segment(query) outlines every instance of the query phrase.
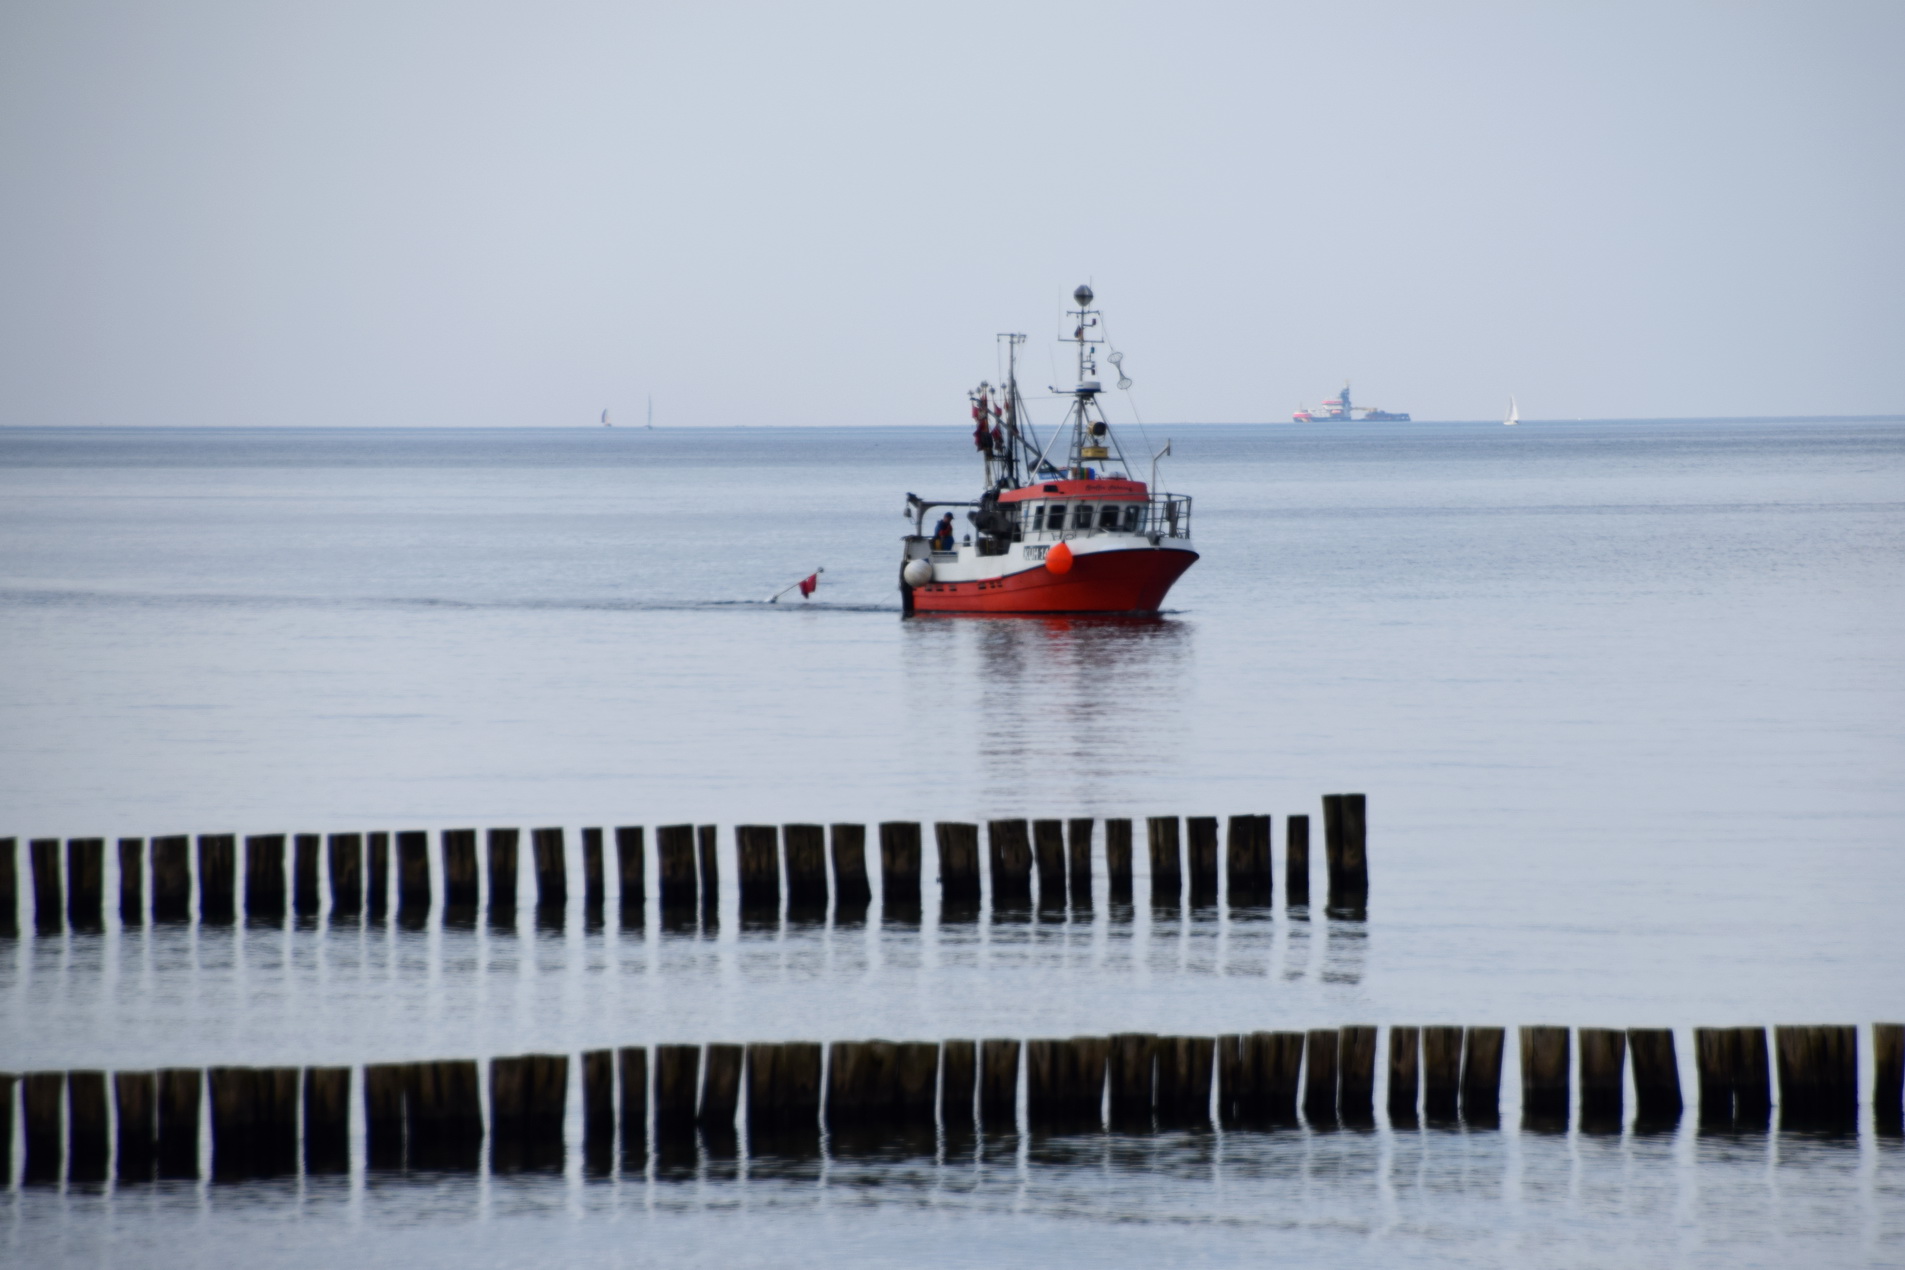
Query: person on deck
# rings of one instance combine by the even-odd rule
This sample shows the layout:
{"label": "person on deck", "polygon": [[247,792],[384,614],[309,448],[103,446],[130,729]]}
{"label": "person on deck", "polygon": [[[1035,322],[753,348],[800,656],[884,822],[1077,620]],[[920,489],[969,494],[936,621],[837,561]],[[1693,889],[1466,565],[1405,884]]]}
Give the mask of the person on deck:
{"label": "person on deck", "polygon": [[932,539],[932,549],[936,551],[954,551],[954,523],[952,514],[948,512],[939,521]]}

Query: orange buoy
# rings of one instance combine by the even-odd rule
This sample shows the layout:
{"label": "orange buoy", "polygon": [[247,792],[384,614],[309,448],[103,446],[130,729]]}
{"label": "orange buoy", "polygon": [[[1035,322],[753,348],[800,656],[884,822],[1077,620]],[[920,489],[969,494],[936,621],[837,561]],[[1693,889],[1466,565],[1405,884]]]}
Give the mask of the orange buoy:
{"label": "orange buoy", "polygon": [[1069,572],[1073,565],[1074,556],[1067,543],[1061,541],[1051,548],[1045,558],[1045,565],[1049,572],[1062,575]]}

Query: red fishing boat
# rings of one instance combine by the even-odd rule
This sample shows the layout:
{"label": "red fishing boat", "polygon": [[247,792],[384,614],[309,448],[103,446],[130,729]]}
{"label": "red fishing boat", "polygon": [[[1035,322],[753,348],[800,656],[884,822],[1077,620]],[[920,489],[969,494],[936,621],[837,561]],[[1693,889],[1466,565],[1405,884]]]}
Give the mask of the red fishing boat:
{"label": "red fishing boat", "polygon": [[[1047,613],[1140,614],[1158,612],[1171,586],[1199,558],[1191,545],[1191,498],[1155,491],[1157,465],[1170,445],[1150,457],[1150,481],[1139,480],[1101,405],[1097,360],[1108,345],[1090,287],[1075,290],[1076,387],[1052,391],[1070,399],[1066,420],[1043,443],[1027,414],[1016,381],[1017,353],[1025,335],[1003,335],[1007,370],[1003,385],[981,384],[971,395],[975,445],[984,465],[984,490],[977,500],[907,499],[915,531],[904,539],[900,587],[906,613]],[[967,525],[959,528],[949,510],[929,530],[926,520],[935,510],[965,508]],[[1126,389],[1122,353],[1110,348],[1105,357]]]}

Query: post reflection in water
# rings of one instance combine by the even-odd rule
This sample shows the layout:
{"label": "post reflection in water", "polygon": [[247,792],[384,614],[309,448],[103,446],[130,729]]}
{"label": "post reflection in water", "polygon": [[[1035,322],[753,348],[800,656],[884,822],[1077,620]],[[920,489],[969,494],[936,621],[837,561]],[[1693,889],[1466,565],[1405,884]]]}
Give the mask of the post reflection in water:
{"label": "post reflection in water", "polygon": [[[693,1128],[645,1168],[639,1154],[600,1174],[579,1168],[579,1146],[571,1142],[563,1168],[506,1174],[487,1161],[471,1175],[433,1170],[328,1178],[249,1180],[223,1185],[19,1189],[13,1221],[31,1237],[55,1225],[69,1254],[108,1238],[115,1214],[188,1221],[237,1235],[274,1212],[301,1217],[257,1254],[259,1265],[303,1264],[298,1250],[354,1236],[307,1222],[346,1207],[362,1215],[366,1239],[406,1226],[479,1221],[494,1248],[516,1253],[578,1213],[610,1215],[647,1226],[564,1226],[564,1239],[612,1245],[643,1229],[649,1254],[706,1252],[711,1232],[655,1222],[665,1213],[747,1213],[749,1237],[802,1238],[809,1217],[850,1211],[873,1223],[860,1238],[903,1240],[922,1220],[1011,1217],[1028,1259],[1050,1265],[1075,1249],[1079,1217],[1114,1219],[1128,1240],[1195,1222],[1232,1251],[1303,1248],[1299,1241],[1356,1231],[1366,1254],[1373,1243],[1414,1261],[1425,1237],[1449,1253],[1423,1262],[1472,1264],[1477,1243],[1496,1250],[1485,1264],[1542,1264],[1541,1250],[1558,1235],[1594,1239],[1629,1265],[1679,1264],[1737,1252],[1744,1264],[1765,1264],[1769,1250],[1793,1254],[1786,1264],[1887,1264],[1897,1247],[1893,1199],[1905,1178],[1905,1153],[1871,1137],[1815,1142],[1774,1133],[1704,1138],[1689,1123],[1672,1135],[1590,1137],[1468,1130],[1242,1131],[1207,1129],[1139,1136],[1105,1133],[959,1135],[942,1128],[883,1140],[818,1137],[801,1144],[715,1137]],[[1673,1224],[1678,1236],[1664,1245],[1641,1240],[1629,1227],[1637,1214]]]}

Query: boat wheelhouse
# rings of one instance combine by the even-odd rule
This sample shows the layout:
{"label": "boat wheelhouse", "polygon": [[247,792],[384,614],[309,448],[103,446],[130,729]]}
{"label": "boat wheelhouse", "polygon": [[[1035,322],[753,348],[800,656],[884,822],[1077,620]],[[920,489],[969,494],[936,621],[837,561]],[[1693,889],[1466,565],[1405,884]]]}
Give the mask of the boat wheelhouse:
{"label": "boat wheelhouse", "polygon": [[[1101,312],[1091,308],[1092,290],[1081,285],[1074,293],[1078,377],[1074,389],[1053,391],[1071,399],[1066,419],[1042,444],[1026,412],[1016,381],[1017,354],[1025,335],[1003,335],[1007,369],[1003,385],[982,384],[971,394],[975,446],[984,460],[985,488],[978,500],[907,499],[914,532],[904,538],[900,585],[906,613],[1071,613],[1138,614],[1158,612],[1171,586],[1198,557],[1191,545],[1191,498],[1155,491],[1157,462],[1170,452],[1169,444],[1150,458],[1150,482],[1136,479],[1119,438],[1103,414],[1097,362],[1104,338]],[[929,531],[926,518],[937,510],[967,508],[967,527],[956,526],[951,510]],[[1119,374],[1119,388],[1129,388],[1120,351],[1111,350],[1105,359]]]}

